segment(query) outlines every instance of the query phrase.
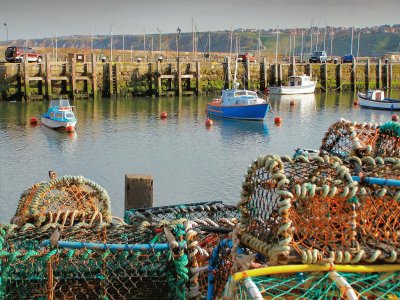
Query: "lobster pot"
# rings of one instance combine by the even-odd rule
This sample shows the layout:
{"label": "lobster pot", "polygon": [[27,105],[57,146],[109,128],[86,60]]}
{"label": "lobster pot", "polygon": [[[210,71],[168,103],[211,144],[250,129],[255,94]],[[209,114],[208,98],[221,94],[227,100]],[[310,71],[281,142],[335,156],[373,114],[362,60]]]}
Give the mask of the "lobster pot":
{"label": "lobster pot", "polygon": [[336,156],[343,159],[344,158],[355,155],[357,156],[372,155],[379,130],[377,124],[371,124],[363,123],[359,124],[355,122],[354,123],[343,119],[340,120],[332,124],[328,129],[325,134],[321,144],[320,150],[321,156],[326,154]]}
{"label": "lobster pot", "polygon": [[12,219],[12,223],[23,225],[27,223],[33,223],[38,226],[44,225],[50,223],[58,223],[62,225],[69,225],[75,222],[86,222],[90,223],[97,222],[111,222],[110,200],[107,191],[94,182],[81,176],[70,176],[53,177],[49,182],[40,182],[32,186],[22,193],[18,205],[15,215]]}
{"label": "lobster pot", "polygon": [[375,157],[400,157],[400,124],[396,122],[387,122],[379,127],[379,134],[375,146]]}
{"label": "lobster pot", "polygon": [[[295,161],[288,157],[269,156],[258,157],[249,168],[243,186],[242,199],[238,206],[242,214],[240,239],[242,243],[266,256],[268,265],[295,263],[316,263],[325,259],[340,264],[368,262],[395,262],[399,258],[397,233],[399,229],[398,216],[398,201],[383,198],[379,201],[369,195],[377,189],[372,187],[360,189],[358,182],[354,182],[348,168],[336,157],[316,157],[308,158],[300,156]],[[387,218],[377,219],[379,211],[390,206],[394,212],[392,216],[388,210]],[[377,197],[384,196],[380,193]],[[383,236],[377,239],[377,235]]]}

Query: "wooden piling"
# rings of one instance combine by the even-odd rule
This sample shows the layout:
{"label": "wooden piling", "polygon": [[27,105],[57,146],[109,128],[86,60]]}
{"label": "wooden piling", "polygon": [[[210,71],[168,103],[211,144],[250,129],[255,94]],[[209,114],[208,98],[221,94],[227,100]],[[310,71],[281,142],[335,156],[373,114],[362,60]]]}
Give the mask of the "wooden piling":
{"label": "wooden piling", "polygon": [[260,87],[262,91],[266,91],[264,90],[267,89],[268,85],[268,73],[267,64],[267,60],[264,56],[262,64],[260,69],[261,71],[260,78],[261,76],[261,82]]}
{"label": "wooden piling", "polygon": [[161,77],[162,73],[161,63],[160,60],[157,60],[156,70],[156,74],[155,78],[156,84],[157,95],[160,96],[162,95],[162,81]]}
{"label": "wooden piling", "polygon": [[148,95],[151,96],[153,95],[153,86],[152,69],[152,63],[148,63],[148,72],[147,76],[148,88]]}
{"label": "wooden piling", "polygon": [[336,90],[341,91],[342,88],[341,87],[342,69],[342,65],[340,64],[339,63],[336,67]]}
{"label": "wooden piling", "polygon": [[357,71],[357,65],[355,59],[352,64],[351,73],[351,90],[354,91],[356,90],[356,85],[357,75],[356,77]]}
{"label": "wooden piling", "polygon": [[23,73],[24,95],[25,101],[29,101],[29,92],[28,94],[29,86],[29,72],[28,59],[28,55],[26,54],[24,54],[24,60],[22,64],[23,66]]}
{"label": "wooden piling", "polygon": [[296,75],[296,65],[295,58],[293,55],[292,59],[291,68],[291,75],[294,76]]}
{"label": "wooden piling", "polygon": [[74,99],[76,90],[76,79],[75,70],[76,72],[75,58],[73,58],[70,60],[71,74],[70,84],[71,90],[71,98]]}
{"label": "wooden piling", "polygon": [[200,61],[197,61],[196,64],[196,93],[197,95],[201,94],[202,91],[201,86],[201,79],[200,81],[201,75],[201,68]]}
{"label": "wooden piling", "polygon": [[45,78],[46,96],[47,100],[51,100],[52,96],[52,90],[51,73],[50,54],[46,54],[45,59],[45,67],[46,71],[45,72],[46,76]]}
{"label": "wooden piling", "polygon": [[323,88],[326,93],[328,89],[328,67],[327,63],[323,63],[325,64],[322,64],[323,68]]}
{"label": "wooden piling", "polygon": [[276,62],[274,65],[274,85],[277,86],[278,86],[278,80],[279,82],[278,77],[278,65]]}
{"label": "wooden piling", "polygon": [[110,96],[114,95],[114,90],[113,73],[113,64],[112,62],[108,62],[108,73],[109,79],[108,77],[109,89],[109,94]]}
{"label": "wooden piling", "polygon": [[136,208],[147,208],[153,206],[153,179],[150,175],[142,174],[125,174],[125,211]]}
{"label": "wooden piling", "polygon": [[369,80],[370,66],[370,59],[367,59],[365,69],[365,89],[369,90],[367,89],[369,89],[370,78]]}
{"label": "wooden piling", "polygon": [[282,85],[282,81],[283,73],[282,64],[279,63],[278,65],[279,69],[278,74],[278,85]]}
{"label": "wooden piling", "polygon": [[389,63],[386,63],[384,67],[385,72],[383,88],[387,88],[386,89],[390,88],[389,85]]}
{"label": "wooden piling", "polygon": [[250,85],[251,76],[250,75],[250,61],[248,56],[246,56],[245,65],[245,85],[244,83],[245,89],[249,89]]}
{"label": "wooden piling", "polygon": [[120,86],[119,81],[120,83],[121,64],[122,63],[119,62],[115,63],[115,67],[114,70],[115,74],[114,78],[115,82],[115,91],[114,91],[116,95],[120,95]]}
{"label": "wooden piling", "polygon": [[377,89],[381,88],[382,84],[382,72],[381,63],[381,59],[378,60],[377,69],[377,74],[376,87]]}
{"label": "wooden piling", "polygon": [[181,70],[181,64],[178,58],[177,67],[177,79],[176,77],[177,83],[177,91],[176,91],[178,96],[182,96],[182,85],[181,81],[182,77]]}
{"label": "wooden piling", "polygon": [[231,61],[230,57],[225,57],[224,62],[223,69],[224,67],[224,89],[230,89],[232,85],[231,80]]}
{"label": "wooden piling", "polygon": [[97,60],[95,54],[93,53],[91,57],[92,59],[92,92],[93,98],[97,99],[97,91],[98,93],[97,84]]}
{"label": "wooden piling", "polygon": [[389,63],[389,79],[388,83],[390,90],[392,87],[392,76],[393,72],[392,63]]}
{"label": "wooden piling", "polygon": [[312,64],[308,63],[307,66],[308,74],[306,75],[310,76],[311,79],[312,77]]}

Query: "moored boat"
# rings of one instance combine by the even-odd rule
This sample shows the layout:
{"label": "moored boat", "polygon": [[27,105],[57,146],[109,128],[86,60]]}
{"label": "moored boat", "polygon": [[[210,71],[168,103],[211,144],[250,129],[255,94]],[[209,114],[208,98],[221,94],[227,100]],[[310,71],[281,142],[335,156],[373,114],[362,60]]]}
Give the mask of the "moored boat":
{"label": "moored boat", "polygon": [[283,86],[269,87],[268,90],[271,94],[287,95],[302,94],[309,94],[314,93],[316,85],[316,82],[311,80],[310,76],[304,75],[300,75],[302,76],[290,76],[289,79],[288,85]]}
{"label": "moored boat", "polygon": [[380,90],[368,90],[366,94],[358,92],[357,94],[358,98],[358,104],[362,107],[375,109],[388,110],[400,110],[400,100],[393,99],[389,98],[385,98],[384,91]]}
{"label": "moored boat", "polygon": [[47,112],[41,115],[41,123],[50,128],[57,129],[65,129],[69,132],[74,132],[77,120],[73,111],[73,106],[70,105],[69,100],[65,99],[53,99],[50,103],[49,108]]}
{"label": "moored boat", "polygon": [[266,100],[259,97],[255,91],[237,89],[238,83],[236,83],[233,89],[225,90],[222,91],[221,99],[216,99],[207,104],[206,111],[209,115],[235,119],[252,120],[263,120],[265,117],[269,109],[269,104]]}

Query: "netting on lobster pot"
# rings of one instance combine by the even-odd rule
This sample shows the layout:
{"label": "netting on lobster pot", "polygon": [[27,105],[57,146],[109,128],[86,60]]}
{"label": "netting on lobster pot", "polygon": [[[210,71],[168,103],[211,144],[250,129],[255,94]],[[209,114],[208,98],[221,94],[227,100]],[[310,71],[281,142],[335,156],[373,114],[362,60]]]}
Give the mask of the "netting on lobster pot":
{"label": "netting on lobster pot", "polygon": [[371,155],[377,138],[379,129],[377,124],[351,122],[343,119],[341,119],[331,125],[326,132],[321,144],[320,151],[321,156],[326,154],[336,156],[342,159],[352,155],[358,156]]}
{"label": "netting on lobster pot", "polygon": [[396,122],[388,122],[379,126],[379,134],[375,146],[375,151],[374,156],[379,157],[400,157],[400,124]]}
{"label": "netting on lobster pot", "polygon": [[66,176],[58,177],[54,176],[49,182],[41,182],[34,185],[22,193],[15,215],[12,219],[12,223],[20,225],[27,223],[32,223],[38,225],[49,223],[60,223],[63,225],[81,221],[91,223],[95,220],[101,222],[111,222],[110,200],[106,190],[94,182],[81,176],[70,176]]}

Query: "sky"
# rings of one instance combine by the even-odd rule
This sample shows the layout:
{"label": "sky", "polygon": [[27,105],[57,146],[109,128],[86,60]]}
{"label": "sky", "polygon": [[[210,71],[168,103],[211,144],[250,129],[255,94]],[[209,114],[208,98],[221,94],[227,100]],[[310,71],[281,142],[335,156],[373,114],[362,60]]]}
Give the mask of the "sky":
{"label": "sky", "polygon": [[93,29],[93,35],[109,35],[112,27],[112,34],[147,34],[176,32],[178,27],[184,32],[192,32],[192,18],[199,32],[238,29],[236,28],[255,29],[288,28],[300,27],[307,28],[311,25],[322,27],[329,26],[340,27],[368,27],[387,24],[391,25],[400,23],[400,0],[263,0],[144,0],[140,1],[130,0],[1,0],[0,19],[0,40],[6,41],[7,37],[7,30],[9,40],[42,38],[47,37],[77,35],[90,35]]}

